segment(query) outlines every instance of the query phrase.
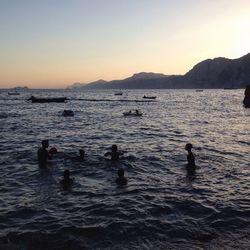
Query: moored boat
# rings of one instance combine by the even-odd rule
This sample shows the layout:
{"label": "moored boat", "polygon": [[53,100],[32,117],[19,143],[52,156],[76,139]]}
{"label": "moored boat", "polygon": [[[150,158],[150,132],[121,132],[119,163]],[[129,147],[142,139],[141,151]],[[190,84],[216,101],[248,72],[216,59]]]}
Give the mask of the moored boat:
{"label": "moored boat", "polygon": [[18,92],[8,92],[8,95],[20,95],[20,93]]}
{"label": "moored boat", "polygon": [[121,91],[114,93],[114,95],[123,95],[123,92]]}
{"label": "moored boat", "polygon": [[65,97],[56,97],[40,98],[32,96],[28,99],[28,101],[31,100],[33,104],[34,103],[49,103],[53,102],[62,103],[66,101],[68,99]]}
{"label": "moored boat", "polygon": [[126,116],[142,116],[143,112],[142,114],[139,110],[129,110],[131,111],[124,112],[123,115]]}
{"label": "moored boat", "polygon": [[143,98],[146,99],[156,99],[156,96],[145,96],[144,94]]}
{"label": "moored boat", "polygon": [[71,110],[64,110],[62,114],[64,117],[69,117],[70,115],[70,117],[74,116],[74,112]]}

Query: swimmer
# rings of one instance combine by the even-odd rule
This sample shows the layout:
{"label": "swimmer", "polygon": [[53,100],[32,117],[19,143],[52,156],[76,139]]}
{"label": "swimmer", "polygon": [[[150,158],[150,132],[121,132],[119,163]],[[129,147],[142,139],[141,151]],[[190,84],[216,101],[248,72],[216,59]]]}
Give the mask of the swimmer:
{"label": "swimmer", "polygon": [[196,167],[195,162],[195,158],[191,150],[193,147],[191,143],[187,143],[185,147],[185,151],[186,149],[188,153],[187,158],[187,162],[188,162],[186,166],[186,168],[188,172],[188,174],[194,174],[195,172]]}
{"label": "swimmer", "polygon": [[60,182],[64,190],[67,190],[72,186],[73,182],[74,179],[71,179],[70,176],[70,172],[69,170],[65,170],[63,174],[64,177]]}
{"label": "swimmer", "polygon": [[79,154],[78,159],[80,160],[84,160],[85,155],[85,151],[83,149],[79,149]]}
{"label": "swimmer", "polygon": [[123,169],[119,169],[117,173],[118,174],[118,178],[116,180],[116,184],[122,186],[122,185],[126,185],[127,184],[127,180],[124,176],[124,170]]}
{"label": "swimmer", "polygon": [[40,148],[39,149],[37,153],[38,155],[38,160],[39,168],[46,168],[47,164],[49,159],[51,159],[51,157],[47,149],[49,145],[49,141],[47,140],[43,140],[42,143],[42,147]]}
{"label": "swimmer", "polygon": [[113,146],[112,144],[111,151],[111,152],[104,153],[106,154],[103,156],[111,156],[111,160],[114,161],[115,161],[119,160],[119,156],[122,155],[123,155],[123,153],[118,151],[117,145],[115,143]]}
{"label": "swimmer", "polygon": [[79,149],[79,155],[75,156],[67,156],[66,154],[65,159],[67,159],[79,161],[83,161],[85,158],[85,151],[83,149]]}
{"label": "swimmer", "polygon": [[55,153],[56,155],[58,152],[56,148],[54,147],[50,148],[50,150],[48,152],[51,158]]}

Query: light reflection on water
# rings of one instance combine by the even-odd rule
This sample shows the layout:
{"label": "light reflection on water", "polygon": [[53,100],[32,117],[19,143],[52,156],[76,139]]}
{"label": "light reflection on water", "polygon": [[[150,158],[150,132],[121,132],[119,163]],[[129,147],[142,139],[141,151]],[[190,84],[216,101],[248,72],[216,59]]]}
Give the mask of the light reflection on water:
{"label": "light reflection on water", "polygon": [[[5,90],[0,93],[1,108],[0,112],[1,134],[0,187],[1,191],[0,206],[1,236],[4,242],[8,234],[9,240],[17,245],[31,249],[39,241],[42,249],[70,249],[67,244],[70,240],[72,249],[95,248],[163,249],[167,247],[176,249],[220,247],[233,247],[236,239],[238,249],[246,249],[249,245],[249,197],[250,164],[249,151],[250,139],[249,135],[250,111],[242,107],[243,91],[207,90],[200,92],[193,90],[127,90],[124,96],[116,97],[113,91],[64,92],[60,91],[37,92],[37,95],[66,96],[73,99],[64,104],[32,104],[25,101],[31,94],[22,92],[18,100],[10,100]],[[51,146],[55,146],[60,152],[49,171],[38,171],[36,153],[42,139],[49,138]],[[198,168],[195,178],[191,181],[187,179],[185,170],[186,154],[184,147],[187,142],[193,142]],[[65,168],[70,169],[75,179],[73,190],[69,193],[61,190],[59,182]],[[141,100],[143,95],[157,95],[156,102],[87,102],[76,99],[126,99]],[[103,156],[115,142],[124,153],[124,157],[117,163],[105,161]],[[116,170],[120,167],[124,168],[128,181],[127,187],[119,188],[115,186]],[[64,159],[63,153],[75,155],[82,146],[86,152],[86,160],[82,163]],[[143,117],[123,117],[122,113],[131,109],[140,109],[143,113]],[[75,113],[75,117],[62,117],[61,112],[65,109],[72,109]]]}

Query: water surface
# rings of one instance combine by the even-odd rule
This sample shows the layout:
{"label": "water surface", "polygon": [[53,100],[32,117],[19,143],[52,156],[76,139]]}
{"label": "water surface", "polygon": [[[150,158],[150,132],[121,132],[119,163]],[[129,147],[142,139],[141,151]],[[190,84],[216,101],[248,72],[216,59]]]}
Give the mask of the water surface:
{"label": "water surface", "polygon": [[[32,94],[39,96],[67,96],[70,100],[66,103],[33,104],[25,100],[32,95],[26,91],[17,96],[9,96],[3,89],[0,93],[0,156],[0,232],[1,242],[0,249],[66,249],[249,249],[250,245],[249,233],[250,229],[250,158],[249,154],[250,138],[249,133],[250,109],[244,109],[242,103],[244,90],[206,90],[199,92],[192,90],[126,90],[123,96],[114,96],[114,91],[90,91],[78,92],[57,90],[35,91]],[[60,152],[51,167],[46,171],[38,170],[37,153],[42,139],[50,139],[50,146],[55,146]],[[187,178],[185,169],[186,159],[185,144],[190,141],[194,146],[198,169],[194,178]],[[112,144],[117,144],[125,156],[117,163],[106,161],[103,156],[109,149]],[[59,183],[64,169],[69,169],[76,180],[71,191],[63,191]],[[115,181],[117,168],[124,168],[128,183],[126,187],[117,187]],[[87,156],[83,163],[63,158],[65,154],[76,155],[79,148],[84,148]],[[119,102],[119,100],[142,100],[142,95],[157,95],[156,102]],[[124,117],[122,113],[131,109],[140,109],[143,113],[143,117]],[[72,109],[75,113],[75,117],[62,117],[63,109]],[[110,101],[88,101],[79,99],[105,99]]]}

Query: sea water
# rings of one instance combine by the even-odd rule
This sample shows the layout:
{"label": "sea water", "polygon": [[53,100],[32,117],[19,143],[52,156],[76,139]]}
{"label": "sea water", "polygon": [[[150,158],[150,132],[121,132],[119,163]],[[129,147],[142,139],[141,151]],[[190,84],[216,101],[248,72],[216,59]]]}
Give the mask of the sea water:
{"label": "sea water", "polygon": [[[122,96],[115,96],[113,90],[95,91],[39,90],[21,92],[20,96],[8,96],[7,91],[3,89],[0,93],[0,227],[0,249],[237,249],[250,249],[250,137],[249,133],[250,109],[245,109],[242,104],[245,90],[206,90],[199,92],[192,90],[124,90]],[[38,170],[37,151],[43,139],[49,139],[50,147],[57,147],[58,153],[47,170]],[[197,167],[196,175],[191,178],[187,176],[185,144],[189,142],[193,144]],[[55,97],[66,96],[69,100],[65,103],[31,103],[25,100],[32,95],[43,97]],[[117,144],[119,150],[124,153],[123,157],[116,163],[104,159],[104,154],[109,151],[112,144]],[[74,179],[72,190],[64,191],[60,185],[64,169],[69,169]],[[123,168],[128,182],[126,187],[118,187],[115,182],[118,168]],[[86,159],[80,163],[64,156],[75,156],[80,148],[85,149]],[[124,117],[123,112],[137,108],[144,114],[140,117]],[[158,96],[154,102],[141,102],[143,95]],[[76,114],[72,117],[63,117],[62,113],[64,109],[71,109]]]}

